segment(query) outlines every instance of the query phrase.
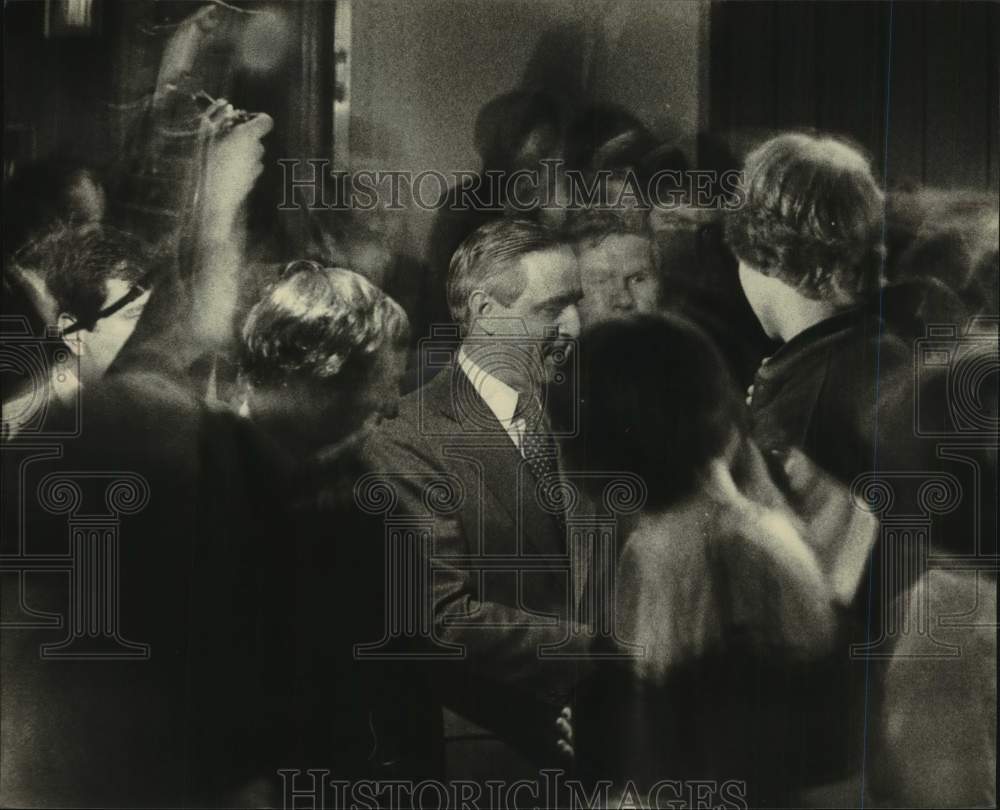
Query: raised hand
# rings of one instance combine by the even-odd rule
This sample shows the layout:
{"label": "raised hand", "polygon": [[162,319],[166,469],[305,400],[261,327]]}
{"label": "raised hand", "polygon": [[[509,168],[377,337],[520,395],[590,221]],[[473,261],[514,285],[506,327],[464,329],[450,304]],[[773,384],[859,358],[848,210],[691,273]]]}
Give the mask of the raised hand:
{"label": "raised hand", "polygon": [[264,146],[261,141],[273,128],[273,119],[263,112],[251,115],[235,109],[224,98],[214,102],[203,114],[204,126],[210,129],[202,183],[204,222],[208,237],[227,237],[237,223],[244,204],[263,169]]}

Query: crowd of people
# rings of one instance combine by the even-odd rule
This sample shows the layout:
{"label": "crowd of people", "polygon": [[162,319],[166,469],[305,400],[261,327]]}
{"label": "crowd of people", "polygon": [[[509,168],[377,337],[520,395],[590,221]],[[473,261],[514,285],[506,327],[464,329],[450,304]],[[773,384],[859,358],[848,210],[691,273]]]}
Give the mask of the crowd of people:
{"label": "crowd of people", "polygon": [[[151,495],[143,510],[122,519],[114,591],[115,640],[147,646],[147,656],[102,661],[97,653],[55,660],[38,653],[55,632],[48,622],[4,623],[2,649],[2,804],[12,806],[278,806],[319,772],[339,780],[537,780],[541,769],[560,768],[585,784],[649,790],[664,780],[736,780],[742,806],[849,806],[856,803],[986,806],[996,803],[996,632],[989,622],[943,631],[960,656],[919,659],[902,627],[928,589],[934,611],[995,617],[996,571],[928,571],[928,553],[995,561],[996,444],[969,449],[977,493],[933,518],[928,541],[890,539],[862,481],[876,473],[931,478],[941,466],[936,432],[915,430],[915,410],[947,433],[957,396],[971,396],[996,429],[997,201],[928,190],[886,197],[863,150],[834,134],[787,132],[766,139],[746,156],[733,210],[703,209],[683,194],[671,209],[636,196],[626,205],[572,200],[552,159],[615,185],[665,169],[682,177],[689,163],[622,109],[595,106],[567,124],[562,107],[544,94],[519,90],[488,103],[475,128],[484,171],[542,170],[542,180],[517,194],[532,205],[439,211],[425,267],[400,261],[360,216],[334,226],[314,216],[302,249],[267,264],[255,260],[245,215],[272,121],[218,102],[200,115],[208,131],[192,215],[170,239],[136,231],[110,196],[116,185],[85,165],[51,161],[15,176],[5,194],[4,320],[44,372],[4,367],[5,554],[65,555],[67,518],[35,500],[45,474],[140,474]],[[7,616],[46,617],[67,610],[67,576],[39,566],[3,569]],[[972,394],[960,391],[948,363],[915,370],[915,347],[933,325],[953,325],[952,339],[994,369]],[[878,656],[856,652],[886,635]]]}

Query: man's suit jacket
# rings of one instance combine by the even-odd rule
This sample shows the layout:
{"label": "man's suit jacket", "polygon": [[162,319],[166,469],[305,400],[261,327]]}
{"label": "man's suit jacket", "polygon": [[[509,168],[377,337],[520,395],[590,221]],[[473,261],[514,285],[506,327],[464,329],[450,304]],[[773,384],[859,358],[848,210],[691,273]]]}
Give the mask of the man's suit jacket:
{"label": "man's suit jacket", "polygon": [[581,588],[581,574],[574,576],[567,565],[565,531],[538,494],[538,482],[516,446],[461,370],[452,365],[402,401],[399,416],[374,433],[363,451],[372,476],[390,481],[398,501],[388,511],[387,521],[420,517],[433,523],[430,599],[435,646],[448,645],[457,656],[431,662],[431,677],[447,706],[493,731],[539,762],[554,749],[556,716],[582,674],[584,662],[545,656],[543,649],[565,643],[562,649],[584,655],[590,642],[573,618]]}

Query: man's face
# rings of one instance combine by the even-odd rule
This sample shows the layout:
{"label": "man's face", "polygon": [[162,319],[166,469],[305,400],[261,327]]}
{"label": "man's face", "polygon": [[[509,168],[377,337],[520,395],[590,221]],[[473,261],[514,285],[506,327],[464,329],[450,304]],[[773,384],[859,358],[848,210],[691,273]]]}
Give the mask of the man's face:
{"label": "man's face", "polygon": [[656,312],[659,306],[660,286],[653,260],[650,242],[644,236],[630,235],[611,235],[596,245],[584,245],[579,254],[579,264],[584,296],[580,304],[580,314],[584,325],[588,327],[606,320]]}
{"label": "man's face", "polygon": [[[110,366],[133,332],[150,296],[148,289],[140,296],[112,314],[98,320],[92,330],[81,330],[65,338],[71,348],[80,355],[81,373],[89,380],[98,380]],[[113,278],[105,281],[105,298],[100,308],[104,309],[113,305],[129,293],[133,286],[131,282],[120,278]]]}
{"label": "man's face", "polygon": [[580,334],[580,320],[577,305],[582,295],[578,265],[573,251],[567,246],[533,253],[521,257],[512,272],[523,272],[526,283],[521,295],[509,305],[505,306],[494,300],[488,314],[491,334],[513,337],[525,337],[524,343],[531,348],[530,354],[536,361],[540,361],[543,378],[550,382],[561,357],[571,350],[572,343]]}

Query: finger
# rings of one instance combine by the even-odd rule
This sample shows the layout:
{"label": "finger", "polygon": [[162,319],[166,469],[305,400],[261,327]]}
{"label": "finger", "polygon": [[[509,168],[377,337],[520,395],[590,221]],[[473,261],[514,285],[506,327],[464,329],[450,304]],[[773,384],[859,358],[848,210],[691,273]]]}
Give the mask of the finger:
{"label": "finger", "polygon": [[203,113],[204,117],[212,124],[217,124],[226,118],[227,108],[231,110],[231,106],[227,100],[221,98],[215,100]]}
{"label": "finger", "polygon": [[262,138],[270,132],[274,125],[274,121],[272,117],[265,113],[261,112],[254,114],[250,120],[239,126],[248,128],[257,138]]}
{"label": "finger", "polygon": [[821,475],[820,471],[804,452],[797,448],[792,448],[788,453],[783,465],[791,490],[796,493],[801,493],[809,489]]}

